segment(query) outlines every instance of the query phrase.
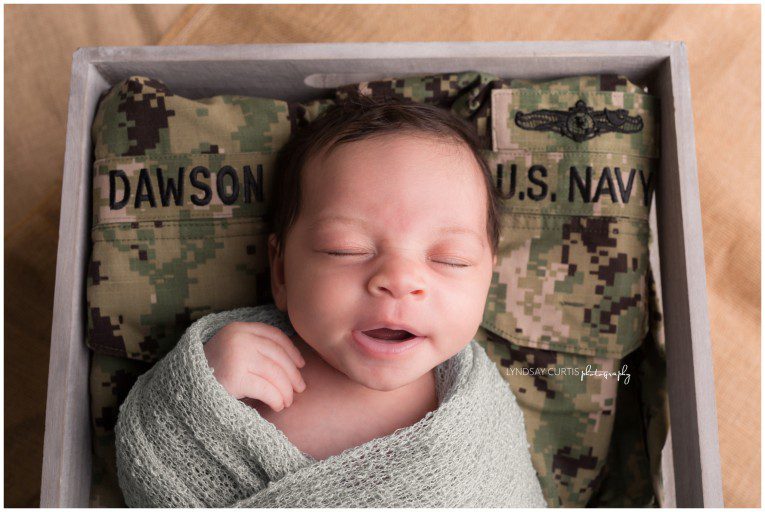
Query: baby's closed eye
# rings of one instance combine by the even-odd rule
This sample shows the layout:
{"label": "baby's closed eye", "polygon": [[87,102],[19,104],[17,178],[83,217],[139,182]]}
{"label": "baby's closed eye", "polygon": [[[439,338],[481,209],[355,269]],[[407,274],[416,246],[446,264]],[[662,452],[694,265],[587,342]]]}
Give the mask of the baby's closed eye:
{"label": "baby's closed eye", "polygon": [[329,251],[322,251],[328,254],[334,256],[355,256],[366,255],[370,253],[367,251],[340,250],[331,250]]}
{"label": "baby's closed eye", "polygon": [[462,268],[470,266],[472,264],[464,260],[460,260],[451,258],[431,258],[431,261],[452,267],[458,268]]}
{"label": "baby's closed eye", "polygon": [[[450,255],[429,256],[429,260],[435,263],[455,268],[464,268],[474,265],[467,259]],[[353,249],[339,249],[337,250],[329,250],[319,251],[332,257],[339,258],[363,257],[372,254],[372,251]]]}

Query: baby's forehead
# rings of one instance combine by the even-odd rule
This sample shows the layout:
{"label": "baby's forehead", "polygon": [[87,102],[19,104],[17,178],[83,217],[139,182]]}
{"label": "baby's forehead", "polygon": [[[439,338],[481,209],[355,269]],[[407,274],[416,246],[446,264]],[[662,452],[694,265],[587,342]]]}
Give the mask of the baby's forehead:
{"label": "baby's forehead", "polygon": [[[316,228],[329,225],[354,224],[348,218],[363,219],[354,226],[366,224],[374,225],[387,224],[412,231],[440,228],[451,225],[460,225],[478,232],[486,221],[487,195],[480,171],[472,169],[457,172],[452,168],[442,168],[451,160],[441,158],[438,165],[420,167],[417,159],[411,165],[397,161],[391,165],[386,162],[355,161],[341,171],[328,167],[316,166],[308,169],[310,174],[301,188],[301,215]],[[473,178],[465,178],[464,173],[473,173]]]}
{"label": "baby's forehead", "polygon": [[334,191],[352,189],[356,192],[364,191],[371,187],[384,187],[389,194],[400,194],[412,189],[435,192],[458,188],[467,188],[473,191],[486,188],[484,172],[478,158],[464,142],[419,133],[397,132],[344,142],[339,142],[321,149],[308,156],[301,171],[301,195],[305,198]]}
{"label": "baby's forehead", "polygon": [[334,138],[318,147],[317,153],[322,153],[326,156],[330,156],[340,150],[345,150],[339,152],[363,152],[368,151],[372,148],[390,148],[403,146],[433,150],[444,150],[452,152],[470,152],[470,148],[466,141],[453,134],[431,132],[406,127],[396,130],[392,130],[363,135],[348,134]]}
{"label": "baby's forehead", "polygon": [[477,157],[465,141],[451,137],[407,130],[377,134],[355,140],[333,140],[320,147],[314,148],[306,157],[300,175],[322,177],[322,173],[332,169],[350,167],[361,172],[371,164],[404,165],[411,163],[423,164],[435,158],[449,158],[447,163],[440,162],[447,180],[449,172],[457,168],[469,168],[471,173],[483,174]]}

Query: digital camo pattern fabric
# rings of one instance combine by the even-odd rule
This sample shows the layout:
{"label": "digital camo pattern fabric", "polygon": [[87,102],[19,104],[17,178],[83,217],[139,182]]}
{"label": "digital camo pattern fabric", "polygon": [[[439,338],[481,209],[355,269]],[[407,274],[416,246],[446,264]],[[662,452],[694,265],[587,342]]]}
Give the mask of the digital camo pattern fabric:
{"label": "digital camo pattern fabric", "polygon": [[163,83],[144,77],[131,77],[111,89],[100,102],[92,129],[94,139],[92,245],[87,284],[89,346],[100,353],[154,362],[169,350],[192,321],[210,312],[269,301],[266,219],[275,154],[292,132],[287,102],[228,95],[194,101],[172,94]]}
{"label": "digital camo pattern fabric", "polygon": [[[663,498],[660,464],[662,451],[668,430],[668,409],[666,393],[666,363],[660,301],[652,292],[649,307],[652,327],[641,346],[620,360],[529,347],[517,344],[481,327],[476,337],[512,388],[523,411],[533,462],[549,507],[629,507],[662,506]],[[652,277],[649,272],[650,287],[653,292]]]}
{"label": "digital camo pattern fabric", "polygon": [[208,313],[270,301],[266,239],[266,219],[275,154],[289,138],[294,122],[284,101],[227,95],[193,101],[173,94],[161,81],[135,76],[118,83],[101,98],[92,128],[94,147],[91,252],[87,276],[87,345],[94,350],[90,376],[94,458],[91,504],[95,506],[124,506],[115,473],[113,428],[118,408],[136,378],[173,347],[190,323]]}
{"label": "digital camo pattern fabric", "polygon": [[[207,313],[266,302],[269,292],[265,228],[274,155],[292,132],[310,122],[331,105],[364,94],[436,104],[469,121],[476,128],[505,203],[500,264],[496,267],[483,325],[477,337],[515,391],[524,412],[534,465],[550,506],[636,506],[657,504],[661,497],[659,462],[667,425],[661,305],[651,298],[652,284],[647,252],[650,233],[646,221],[654,188],[658,140],[655,100],[624,78],[611,75],[576,77],[538,83],[524,80],[505,81],[486,73],[464,72],[365,82],[338,88],[335,97],[296,105],[268,99],[223,96],[195,101],[175,96],[159,81],[135,76],[117,85],[103,99],[94,124],[93,252],[88,275],[89,345],[96,351],[91,369],[92,419],[94,423],[94,475],[91,502],[94,506],[123,506],[114,471],[112,416],[137,376],[171,348],[191,322]],[[626,363],[631,380],[563,375],[564,368],[617,373]],[[518,112],[533,114],[546,110],[552,127],[527,128],[514,123]],[[609,128],[638,115],[643,125],[639,132]]]}
{"label": "digital camo pattern fabric", "polygon": [[124,507],[125,503],[117,481],[114,429],[117,421],[119,408],[138,377],[151,367],[149,363],[121,357],[115,357],[98,353],[92,353],[89,384],[91,405],[91,425],[93,454],[90,507]]}
{"label": "digital camo pattern fabric", "polygon": [[513,79],[508,87],[492,91],[492,150],[484,152],[504,201],[500,253],[478,338],[513,388],[524,412],[533,461],[549,506],[656,506],[662,502],[660,459],[668,426],[666,403],[664,343],[660,302],[654,288],[649,256],[650,232],[648,218],[658,167],[658,101],[622,77],[604,75],[575,77],[538,83]]}
{"label": "digital camo pattern fabric", "polygon": [[649,315],[651,327],[642,345],[623,359],[620,364],[632,369],[632,380],[626,385],[618,387],[616,416],[607,457],[596,489],[587,506],[611,507],[665,506],[661,475],[661,454],[669,428],[669,416],[666,386],[666,366],[665,345],[661,304],[655,288],[652,272],[649,272]]}
{"label": "digital camo pattern fabric", "polygon": [[[531,87],[494,90],[492,96],[494,150],[486,154],[505,202],[501,254],[484,319],[484,326],[504,337],[540,348],[619,358],[638,347],[647,328],[648,215],[654,188],[658,151],[656,123],[657,101],[646,94],[582,89],[581,80],[571,83],[572,91],[548,84],[540,88]],[[610,132],[579,143],[555,131],[529,130],[514,123],[519,112],[564,111],[584,98],[594,110],[623,109],[643,119],[643,129],[637,133]]]}

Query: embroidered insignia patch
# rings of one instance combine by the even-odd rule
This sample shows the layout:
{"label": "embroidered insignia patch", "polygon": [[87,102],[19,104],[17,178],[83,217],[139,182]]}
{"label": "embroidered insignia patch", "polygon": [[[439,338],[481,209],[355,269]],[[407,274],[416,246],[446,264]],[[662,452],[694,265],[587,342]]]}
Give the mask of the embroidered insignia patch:
{"label": "embroidered insignia patch", "polygon": [[641,132],[644,123],[640,116],[630,116],[627,110],[622,109],[610,110],[605,108],[601,111],[595,111],[582,100],[578,100],[574,106],[566,111],[544,109],[527,113],[517,112],[515,118],[516,125],[524,130],[547,131],[553,131],[578,142],[582,142],[608,132],[633,133]]}

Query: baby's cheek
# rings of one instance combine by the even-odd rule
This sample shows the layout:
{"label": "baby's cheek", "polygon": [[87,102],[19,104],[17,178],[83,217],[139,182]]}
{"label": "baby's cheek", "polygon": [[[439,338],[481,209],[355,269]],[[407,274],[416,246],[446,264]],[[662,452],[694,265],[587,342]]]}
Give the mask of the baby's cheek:
{"label": "baby's cheek", "polygon": [[359,304],[359,291],[352,284],[347,276],[323,276],[319,274],[306,274],[303,280],[296,284],[296,290],[289,290],[288,308],[290,312],[290,316],[297,330],[298,323],[303,325],[308,336],[310,331],[316,336],[333,334],[338,328],[347,329],[349,318],[355,313],[354,304]]}
{"label": "baby's cheek", "polygon": [[306,280],[301,284],[302,288],[300,294],[303,302],[310,303],[313,307],[325,311],[330,311],[356,293],[355,288],[348,276],[340,273],[330,275],[317,272],[312,275],[306,276]]}
{"label": "baby's cheek", "polygon": [[462,344],[468,343],[475,334],[482,320],[487,297],[488,285],[478,282],[465,282],[456,290],[450,290],[447,303],[443,305],[444,321],[448,323],[455,343]]}

